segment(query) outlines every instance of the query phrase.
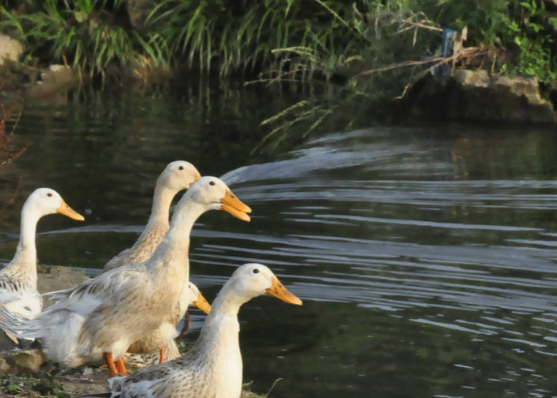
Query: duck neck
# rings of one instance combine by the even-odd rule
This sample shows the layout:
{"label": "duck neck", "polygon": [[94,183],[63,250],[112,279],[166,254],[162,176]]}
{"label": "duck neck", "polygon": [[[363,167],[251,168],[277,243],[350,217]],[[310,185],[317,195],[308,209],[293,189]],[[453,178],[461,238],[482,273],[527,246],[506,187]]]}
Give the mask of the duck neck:
{"label": "duck neck", "polygon": [[[242,361],[239,343],[239,334],[240,326],[238,320],[238,313],[242,304],[250,299],[235,295],[228,281],[223,287],[214,301],[210,312],[206,319],[205,324],[197,341],[193,350],[193,357],[199,357],[200,362],[209,361],[216,361],[216,369],[220,365],[233,364],[234,372],[239,372],[238,377],[239,383],[241,386]],[[231,370],[227,368],[227,373]]]}
{"label": "duck neck", "polygon": [[178,204],[170,224],[170,227],[162,239],[155,251],[152,257],[163,260],[156,262],[156,270],[159,271],[172,269],[172,276],[178,278],[175,283],[183,285],[189,281],[189,263],[188,258],[189,250],[190,234],[195,221],[207,210],[193,201],[188,201],[183,198]]}
{"label": "duck neck", "polygon": [[235,283],[233,279],[229,279],[218,294],[212,305],[210,313],[208,317],[209,319],[214,313],[214,316],[225,316],[237,318],[240,307],[245,303],[251,299],[235,292],[234,283]]}
{"label": "duck neck", "polygon": [[162,223],[168,225],[170,205],[175,195],[175,192],[169,189],[162,184],[157,184],[155,190],[151,212],[151,215],[148,222],[146,230],[151,226]]}
{"label": "duck neck", "polygon": [[29,282],[36,287],[37,277],[36,267],[37,261],[36,243],[35,242],[36,228],[40,215],[32,208],[28,208],[24,205],[21,218],[20,234],[20,238],[15,255],[9,267],[6,271],[8,273],[17,274],[16,273],[22,277],[29,279]]}
{"label": "duck neck", "polygon": [[143,248],[154,240],[158,241],[163,234],[169,229],[169,216],[170,206],[175,193],[158,183],[155,190],[151,212],[147,225],[139,238],[133,246],[132,251],[140,249],[143,250]]}

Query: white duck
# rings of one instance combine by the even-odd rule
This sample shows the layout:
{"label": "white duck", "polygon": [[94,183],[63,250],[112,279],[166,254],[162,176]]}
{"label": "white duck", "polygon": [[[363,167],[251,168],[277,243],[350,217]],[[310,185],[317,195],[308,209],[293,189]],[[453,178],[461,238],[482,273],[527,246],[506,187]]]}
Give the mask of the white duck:
{"label": "white duck", "polygon": [[[127,374],[121,358],[132,344],[157,328],[170,317],[170,310],[177,303],[189,278],[189,235],[194,223],[200,215],[210,210],[224,210],[245,221],[251,220],[247,214],[251,209],[240,201],[221,180],[215,177],[201,177],[184,195],[177,205],[168,230],[150,259],[142,263],[119,267],[81,284],[74,288],[48,294],[58,301],[32,320],[19,325],[4,311],[0,311],[0,325],[13,330],[22,336],[42,339],[43,349],[49,358],[70,367],[75,367],[87,362],[92,362],[104,357],[111,377],[118,373]],[[118,359],[116,368],[113,358]]]}
{"label": "white duck", "polygon": [[175,161],[168,164],[158,178],[156,184],[150,218],[143,232],[132,247],[123,251],[106,263],[103,270],[105,272],[123,265],[134,264],[148,260],[169,228],[169,214],[171,202],[177,193],[185,189],[187,189],[201,177],[199,172],[191,163],[184,161]]}
{"label": "white duck", "polygon": [[139,341],[132,344],[128,349],[128,353],[125,357],[128,364],[135,368],[141,368],[152,365],[156,363],[162,363],[163,355],[166,360],[171,360],[180,356],[179,350],[174,340],[180,333],[175,327],[186,312],[188,306],[193,305],[208,314],[211,310],[211,306],[203,296],[196,285],[189,281],[180,300],[172,311],[171,318],[155,331]]}
{"label": "white duck", "polygon": [[[131,248],[125,250],[110,260],[104,267],[103,272],[125,265],[134,264],[148,260],[169,228],[169,213],[172,200],[179,191],[187,189],[201,177],[199,172],[191,163],[184,161],[175,161],[168,164],[157,180],[150,218],[142,234]],[[175,326],[184,315],[189,304],[189,294],[186,290],[179,303],[177,303],[171,320],[174,324],[166,322],[139,341],[132,344],[128,352],[136,354],[147,354],[159,349],[159,362],[163,362],[166,347],[170,345],[170,355],[176,354],[177,348],[172,340],[176,337]],[[202,310],[208,313],[206,305]]]}
{"label": "white duck", "polygon": [[27,199],[22,209],[21,216],[20,239],[13,259],[5,268],[0,271],[0,304],[8,312],[23,319],[32,319],[41,312],[43,303],[42,297],[37,290],[37,256],[35,240],[37,222],[45,215],[59,213],[76,220],[85,220],[82,216],[70,208],[55,190],[47,188],[38,188]]}
{"label": "white duck", "polygon": [[214,302],[200,335],[193,349],[178,359],[143,369],[128,377],[117,377],[109,380],[111,393],[89,395],[92,397],[149,398],[239,398],[241,394],[243,365],[239,342],[239,324],[237,315],[241,306],[252,298],[266,294],[272,295],[290,304],[301,305],[302,301],[286,289],[266,266],[259,264],[245,264],[237,269],[223,287]]}

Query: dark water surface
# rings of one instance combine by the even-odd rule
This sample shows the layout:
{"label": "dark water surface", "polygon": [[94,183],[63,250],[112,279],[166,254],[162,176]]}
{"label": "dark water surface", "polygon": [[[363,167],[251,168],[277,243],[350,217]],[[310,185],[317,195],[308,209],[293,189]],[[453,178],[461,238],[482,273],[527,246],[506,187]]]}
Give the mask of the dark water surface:
{"label": "dark water surface", "polygon": [[[294,100],[251,91],[179,87],[169,91],[127,90],[76,98],[64,105],[27,105],[14,138],[20,144],[33,141],[28,153],[3,175],[2,198],[7,199],[18,174],[24,178],[17,206],[37,186],[55,187],[72,207],[87,215],[85,224],[50,215],[39,223],[38,251],[41,263],[97,268],[136,239],[148,217],[154,180],[168,162],[179,159],[190,160],[205,175],[222,175],[239,197],[254,209],[249,225],[218,211],[203,215],[193,232],[191,255],[193,279],[210,300],[237,265],[254,261],[267,264],[292,291],[304,300],[304,307],[289,306],[272,298],[258,298],[245,305],[240,314],[245,381],[254,380],[254,391],[266,392],[277,378],[282,378],[270,395],[277,397],[467,397],[557,397],[557,180],[557,136],[551,131],[453,126],[433,127],[378,128],[322,136],[288,152],[269,156],[249,155],[261,136],[259,123]],[[0,236],[0,259],[11,259],[18,240],[18,214],[5,216]],[[204,318],[196,313],[197,328]]]}

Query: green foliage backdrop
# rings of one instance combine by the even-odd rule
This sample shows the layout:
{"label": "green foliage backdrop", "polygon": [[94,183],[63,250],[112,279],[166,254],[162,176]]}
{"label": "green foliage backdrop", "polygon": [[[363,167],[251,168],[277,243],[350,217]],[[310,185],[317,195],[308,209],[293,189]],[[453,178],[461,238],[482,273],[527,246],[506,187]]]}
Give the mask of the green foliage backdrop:
{"label": "green foliage backdrop", "polygon": [[28,0],[24,2],[5,1],[1,9],[0,30],[26,42],[28,58],[40,62],[67,62],[91,74],[104,74],[130,67],[162,67],[185,61],[192,67],[205,71],[217,70],[221,74],[266,72],[274,77],[304,79],[340,77],[347,80],[363,71],[412,60],[420,60],[426,48],[434,52],[441,36],[433,27],[469,28],[467,46],[484,46],[497,51],[500,56],[495,63],[494,72],[536,75],[543,83],[555,79],[556,59],[556,45],[553,38],[557,27],[557,4],[550,10],[551,1],[537,0],[295,0],[173,0],[151,1],[152,6],[140,30],[130,24],[125,0]]}

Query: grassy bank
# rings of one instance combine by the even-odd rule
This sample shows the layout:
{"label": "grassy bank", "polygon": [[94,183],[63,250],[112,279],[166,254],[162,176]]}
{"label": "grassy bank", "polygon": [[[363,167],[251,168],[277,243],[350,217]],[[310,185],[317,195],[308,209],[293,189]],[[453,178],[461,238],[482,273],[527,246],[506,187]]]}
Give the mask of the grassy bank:
{"label": "grassy bank", "polygon": [[[384,110],[391,100],[403,97],[411,86],[424,76],[457,68],[484,69],[492,75],[535,76],[544,88],[554,89],[557,85],[557,2],[553,0],[215,0],[207,1],[165,0],[28,0],[24,2],[6,1],[1,9],[0,30],[26,43],[24,62],[34,65],[57,63],[71,65],[83,76],[103,78],[145,77],[152,71],[184,65],[197,72],[227,76],[242,75],[255,84],[311,84],[312,90],[320,91],[319,100],[304,100],[265,122],[269,127],[268,140],[282,137],[294,125],[302,124],[307,135],[326,122],[331,129],[353,128],[369,125],[370,119],[394,117]],[[445,51],[441,45],[450,28],[456,40]]]}
{"label": "grassy bank", "polygon": [[[553,39],[557,24],[557,5],[554,1],[534,0],[360,0],[347,2],[339,0],[231,0],[195,1],[167,0],[158,1],[88,0],[61,1],[55,0],[28,0],[24,2],[6,1],[2,7],[0,30],[26,43],[26,61],[33,63],[68,63],[88,74],[114,74],[131,68],[162,67],[186,62],[190,67],[204,71],[214,70],[223,75],[238,73],[264,73],[278,79],[337,79],[347,81],[353,78],[381,74],[391,77],[406,74],[401,81],[405,83],[414,72],[402,72],[407,69],[415,69],[427,56],[438,52],[443,28],[452,28],[459,32],[467,26],[467,47],[484,48],[480,55],[489,59],[476,60],[497,73],[536,75],[541,82],[549,82],[555,79],[557,45]],[[382,84],[379,95],[390,92],[390,85]]]}

